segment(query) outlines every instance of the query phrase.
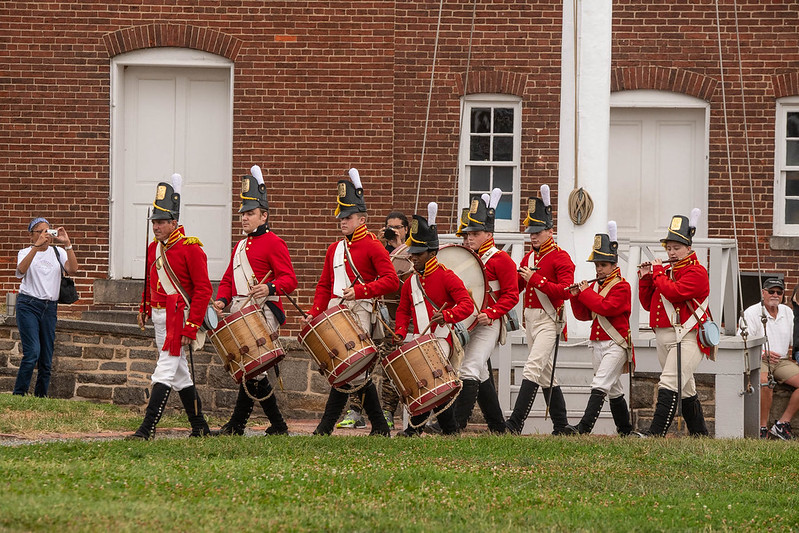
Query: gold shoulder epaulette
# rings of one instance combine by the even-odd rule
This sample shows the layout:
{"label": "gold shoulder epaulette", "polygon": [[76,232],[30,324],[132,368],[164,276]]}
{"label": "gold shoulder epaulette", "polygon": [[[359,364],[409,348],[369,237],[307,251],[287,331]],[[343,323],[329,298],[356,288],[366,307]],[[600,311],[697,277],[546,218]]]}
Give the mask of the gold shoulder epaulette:
{"label": "gold shoulder epaulette", "polygon": [[183,244],[197,244],[202,247],[203,243],[199,240],[199,238],[191,236],[186,236],[188,237],[184,237]]}

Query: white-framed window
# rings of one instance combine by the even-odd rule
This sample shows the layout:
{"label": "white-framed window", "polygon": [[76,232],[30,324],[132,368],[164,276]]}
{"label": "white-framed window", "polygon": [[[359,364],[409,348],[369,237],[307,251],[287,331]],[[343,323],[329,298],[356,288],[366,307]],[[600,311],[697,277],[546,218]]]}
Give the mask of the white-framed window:
{"label": "white-framed window", "polygon": [[778,99],[776,108],[775,159],[774,218],[773,230],[775,235],[784,236],[799,236],[799,97]]}
{"label": "white-framed window", "polygon": [[460,207],[467,207],[473,197],[489,192],[496,187],[502,189],[503,195],[496,209],[495,232],[518,233],[520,226],[520,197],[521,99],[512,95],[490,94],[467,95],[462,101],[462,119],[460,143],[459,188],[458,198]]}

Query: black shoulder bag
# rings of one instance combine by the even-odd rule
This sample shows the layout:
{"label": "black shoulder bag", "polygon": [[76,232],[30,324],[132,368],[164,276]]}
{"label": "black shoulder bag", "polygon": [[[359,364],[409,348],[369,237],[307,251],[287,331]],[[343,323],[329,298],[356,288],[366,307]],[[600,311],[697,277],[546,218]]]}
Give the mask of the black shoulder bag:
{"label": "black shoulder bag", "polygon": [[60,255],[55,245],[53,248],[56,254],[58,263],[61,269],[61,277],[59,298],[57,303],[67,304],[71,304],[75,302],[79,299],[79,296],[75,286],[74,280],[66,275],[66,272],[63,265],[60,260]]}

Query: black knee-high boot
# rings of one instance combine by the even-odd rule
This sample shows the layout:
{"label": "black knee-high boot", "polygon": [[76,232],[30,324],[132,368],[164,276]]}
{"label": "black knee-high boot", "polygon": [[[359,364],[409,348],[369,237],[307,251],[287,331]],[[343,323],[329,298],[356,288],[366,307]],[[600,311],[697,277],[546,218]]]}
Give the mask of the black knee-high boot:
{"label": "black knee-high boot", "polygon": [[330,392],[321,421],[313,433],[315,435],[331,435],[338,419],[347,403],[349,395],[332,388]]}
{"label": "black knee-high boot", "polygon": [[469,419],[471,415],[478,396],[478,392],[480,384],[478,380],[464,379],[462,382],[462,387],[453,405],[453,412],[458,429],[464,429],[467,425]]}
{"label": "black knee-high boot", "polygon": [[390,436],[391,432],[381,407],[377,390],[375,385],[370,377],[370,381],[362,391],[358,392],[363,394],[362,399],[363,408],[371,424],[371,428],[370,435]]}
{"label": "black knee-high boot", "polygon": [[126,437],[127,440],[137,439],[148,440],[154,438],[157,424],[160,420],[163,414],[171,389],[169,386],[161,383],[154,383],[151,395],[145,411],[145,416],[143,422],[133,435]]}
{"label": "black knee-high boot", "polygon": [[265,430],[265,435],[288,435],[288,427],[277,404],[277,400],[270,383],[265,376],[258,384],[257,393],[256,397],[259,398],[269,397],[259,402],[270,423],[270,427]]}
{"label": "black knee-high boot", "polygon": [[514,407],[513,411],[506,421],[507,430],[515,434],[521,434],[526,420],[532,407],[535,397],[539,387],[537,383],[524,379],[521,381],[520,389]]}
{"label": "black knee-high boot", "polygon": [[611,398],[609,402],[611,411],[616,427],[617,433],[622,436],[626,436],[632,433],[633,429],[630,418],[629,407],[623,395],[616,398]]}
{"label": "black knee-high boot", "polygon": [[580,434],[586,434],[591,433],[600,414],[606,396],[605,392],[599,389],[592,389],[588,401],[584,414],[580,422],[578,423],[577,430]]}
{"label": "black knee-high boot", "polygon": [[494,384],[493,379],[490,378],[480,383],[477,398],[477,402],[482,412],[487,424],[489,431],[496,433],[505,433],[507,429],[504,416]]}
{"label": "black knee-high boot", "polygon": [[549,414],[553,423],[553,435],[572,435],[576,433],[575,427],[568,424],[567,410],[564,397],[560,386],[555,386],[548,389],[542,387],[542,393],[549,407]]}
{"label": "black knee-high boot", "polygon": [[[191,426],[191,430],[190,437],[196,437],[207,436],[211,433],[207,423],[202,413],[202,403],[194,385],[178,391],[178,393],[182,402]],[[196,411],[195,408],[195,398],[196,400]]]}
{"label": "black knee-high boot", "polygon": [[687,428],[691,436],[708,436],[709,432],[705,422],[701,405],[698,394],[688,398],[682,399],[682,415],[686,423]]}
{"label": "black knee-high boot", "polygon": [[[222,426],[219,431],[212,432],[213,436],[222,435],[243,435],[245,428],[253,409],[254,402],[247,394],[244,389],[245,383],[240,384],[236,402],[233,412],[229,421]],[[247,381],[247,386],[251,393],[255,389],[253,381]]]}
{"label": "black knee-high boot", "polygon": [[659,388],[656,406],[652,421],[650,428],[643,434],[647,435],[664,437],[667,433],[675,415],[678,401],[677,392],[663,388]]}

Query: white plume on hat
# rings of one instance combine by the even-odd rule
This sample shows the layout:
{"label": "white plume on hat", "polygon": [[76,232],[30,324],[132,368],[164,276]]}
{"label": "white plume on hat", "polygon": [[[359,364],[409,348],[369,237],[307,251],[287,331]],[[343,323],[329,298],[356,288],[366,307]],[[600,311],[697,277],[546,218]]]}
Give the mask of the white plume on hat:
{"label": "white plume on hat", "polygon": [[485,193],[481,195],[481,198],[484,202],[487,207],[488,207],[490,200],[490,195],[487,193]]}
{"label": "white plume on hat", "polygon": [[490,198],[490,203],[487,203],[487,207],[492,208],[496,208],[501,198],[502,194],[502,190],[499,188],[495,188],[491,191]]}
{"label": "white plume on hat", "polygon": [[617,242],[617,225],[616,221],[609,221],[608,224],[608,230],[609,240],[612,242]]}
{"label": "white plume on hat", "polygon": [[355,168],[351,168],[349,171],[349,177],[356,189],[362,189],[362,184],[358,170]]}
{"label": "white plume on hat", "polygon": [[545,206],[551,206],[550,190],[549,186],[545,184],[540,186],[540,190],[541,198]]}
{"label": "white plume on hat", "polygon": [[258,165],[253,165],[250,170],[251,175],[256,179],[259,185],[263,184],[265,182],[264,181],[261,169]]}
{"label": "white plume on hat", "polygon": [[691,211],[689,218],[689,227],[696,228],[697,226],[698,221],[701,215],[701,209],[697,208],[693,208]]}
{"label": "white plume on hat", "polygon": [[175,193],[181,194],[182,186],[182,181],[183,183],[182,176],[178,173],[174,173],[171,177],[171,181],[172,187]]}
{"label": "white plume on hat", "polygon": [[428,226],[436,225],[436,218],[438,209],[438,205],[434,202],[430,202],[428,205],[428,216],[427,220],[428,222]]}

